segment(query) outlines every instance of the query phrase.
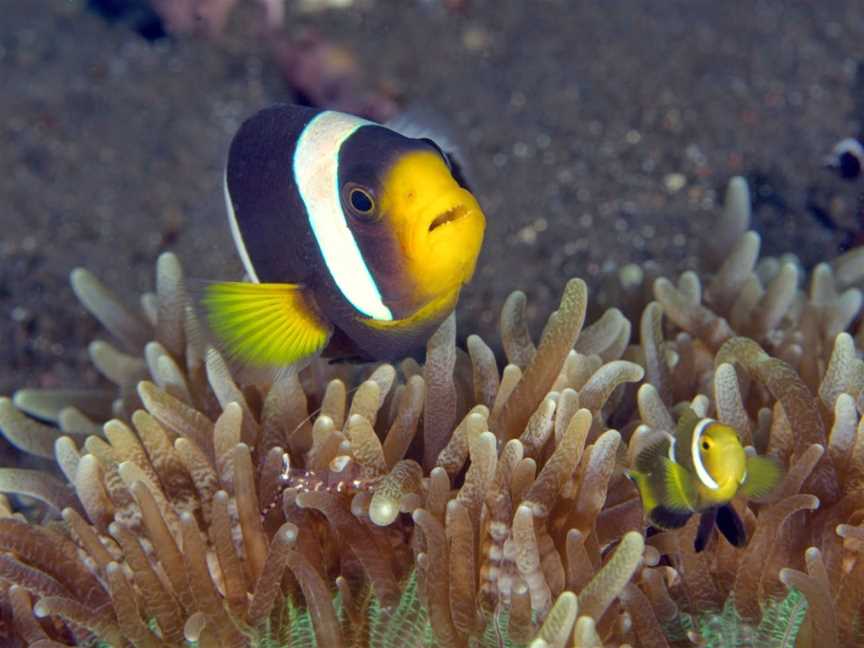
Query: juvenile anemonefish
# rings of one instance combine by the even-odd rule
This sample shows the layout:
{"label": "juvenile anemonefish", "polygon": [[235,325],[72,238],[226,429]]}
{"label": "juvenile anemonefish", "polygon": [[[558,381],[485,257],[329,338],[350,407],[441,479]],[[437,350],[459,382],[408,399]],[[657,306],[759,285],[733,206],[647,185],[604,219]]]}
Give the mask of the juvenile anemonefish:
{"label": "juvenile anemonefish", "polygon": [[473,194],[462,184],[458,164],[419,128],[413,138],[384,125],[339,112],[279,104],[259,112],[243,123],[230,145],[224,187],[230,230],[250,282],[213,283],[205,288],[203,302],[210,327],[227,350],[240,361],[259,366],[286,366],[319,353],[332,357],[386,360],[416,352],[454,308],[462,286],[471,279],[484,235],[485,217]]}
{"label": "juvenile anemonefish", "polygon": [[782,471],[778,463],[770,457],[747,456],[735,429],[710,418],[700,418],[688,408],[679,421],[674,435],[669,435],[643,449],[637,456],[634,468],[626,473],[637,486],[646,516],[653,526],[664,529],[681,528],[695,512],[702,514],[695,542],[696,552],[705,547],[715,524],[733,546],[742,546],[746,541],[746,533],[739,517],[729,503],[739,492],[752,499],[764,498],[771,493],[782,477]]}
{"label": "juvenile anemonefish", "polygon": [[849,180],[857,179],[861,175],[864,164],[864,146],[858,138],[848,137],[837,142],[833,148],[831,154],[825,159],[825,165],[829,168],[834,170],[843,178]]}

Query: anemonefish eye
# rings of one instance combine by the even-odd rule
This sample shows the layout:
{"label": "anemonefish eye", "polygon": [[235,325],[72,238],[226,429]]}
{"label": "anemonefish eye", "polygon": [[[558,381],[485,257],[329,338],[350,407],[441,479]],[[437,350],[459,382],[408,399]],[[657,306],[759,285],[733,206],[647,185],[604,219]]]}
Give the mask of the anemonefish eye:
{"label": "anemonefish eye", "polygon": [[367,213],[373,211],[374,205],[372,198],[368,193],[361,189],[353,189],[350,193],[350,201],[353,208],[360,213]]}
{"label": "anemonefish eye", "polygon": [[351,213],[361,219],[366,220],[375,220],[375,202],[372,193],[368,189],[352,183],[348,183],[345,188],[344,193],[345,200]]}
{"label": "anemonefish eye", "polygon": [[711,445],[710,444],[707,440],[703,440],[702,445],[702,449],[706,451],[710,450]]}

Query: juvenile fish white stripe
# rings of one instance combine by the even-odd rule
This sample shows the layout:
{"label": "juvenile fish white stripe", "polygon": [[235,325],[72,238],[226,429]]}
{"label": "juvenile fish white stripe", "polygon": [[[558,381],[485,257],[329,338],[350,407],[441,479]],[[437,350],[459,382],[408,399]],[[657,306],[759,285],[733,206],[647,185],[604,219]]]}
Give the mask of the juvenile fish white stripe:
{"label": "juvenile fish white stripe", "polygon": [[307,125],[297,141],[293,161],[293,171],[298,190],[307,212],[311,228],[328,270],[342,294],[358,311],[371,318],[382,320],[393,320],[392,312],[383,303],[382,296],[348,225],[341,204],[338,177],[338,155],[341,146],[358,128],[371,122],[352,116],[326,110],[313,118]]}
{"label": "juvenile fish white stripe", "polygon": [[250,258],[240,231],[227,183],[227,174],[223,176],[223,187],[227,212],[228,212],[230,230],[236,247],[247,275],[256,283],[260,283],[259,279]]}
{"label": "juvenile fish white stripe", "polygon": [[704,467],[699,450],[699,445],[704,431],[707,426],[715,421],[709,418],[704,418],[698,423],[694,429],[691,442],[691,457],[698,477],[703,484],[710,489],[715,490],[720,487]]}

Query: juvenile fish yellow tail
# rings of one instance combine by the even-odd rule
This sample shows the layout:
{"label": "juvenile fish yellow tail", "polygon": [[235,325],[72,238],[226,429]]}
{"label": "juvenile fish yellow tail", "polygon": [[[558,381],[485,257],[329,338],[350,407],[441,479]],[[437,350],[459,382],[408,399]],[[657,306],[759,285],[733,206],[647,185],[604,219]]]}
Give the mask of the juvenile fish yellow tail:
{"label": "juvenile fish yellow tail", "polygon": [[625,475],[635,484],[640,496],[643,505],[643,509],[647,512],[656,507],[659,503],[651,488],[647,475],[635,470],[626,470]]}
{"label": "juvenile fish yellow tail", "polygon": [[679,528],[685,524],[693,512],[687,509],[677,509],[664,505],[662,498],[662,493],[658,493],[656,486],[652,484],[652,476],[638,471],[630,470],[625,473],[635,484],[639,492],[645,514],[649,521],[658,528],[669,529]]}

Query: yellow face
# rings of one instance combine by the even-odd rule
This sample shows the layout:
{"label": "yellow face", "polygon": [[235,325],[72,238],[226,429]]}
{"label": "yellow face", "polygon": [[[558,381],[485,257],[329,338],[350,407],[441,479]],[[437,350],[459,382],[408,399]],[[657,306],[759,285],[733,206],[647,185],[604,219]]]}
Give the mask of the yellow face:
{"label": "yellow face", "polygon": [[703,465],[717,485],[716,489],[707,488],[700,482],[700,493],[709,500],[720,503],[731,500],[745,476],[746,470],[746,454],[741,444],[735,429],[717,422],[713,422],[703,432],[699,441],[699,453]]}
{"label": "yellow face", "polygon": [[481,247],[485,228],[485,216],[473,195],[457,183],[443,158],[434,151],[415,151],[402,156],[391,168],[381,183],[382,191],[378,198],[380,210],[392,228],[405,264],[405,272],[412,285],[413,298],[419,306],[440,300],[459,290],[472,277]]}

